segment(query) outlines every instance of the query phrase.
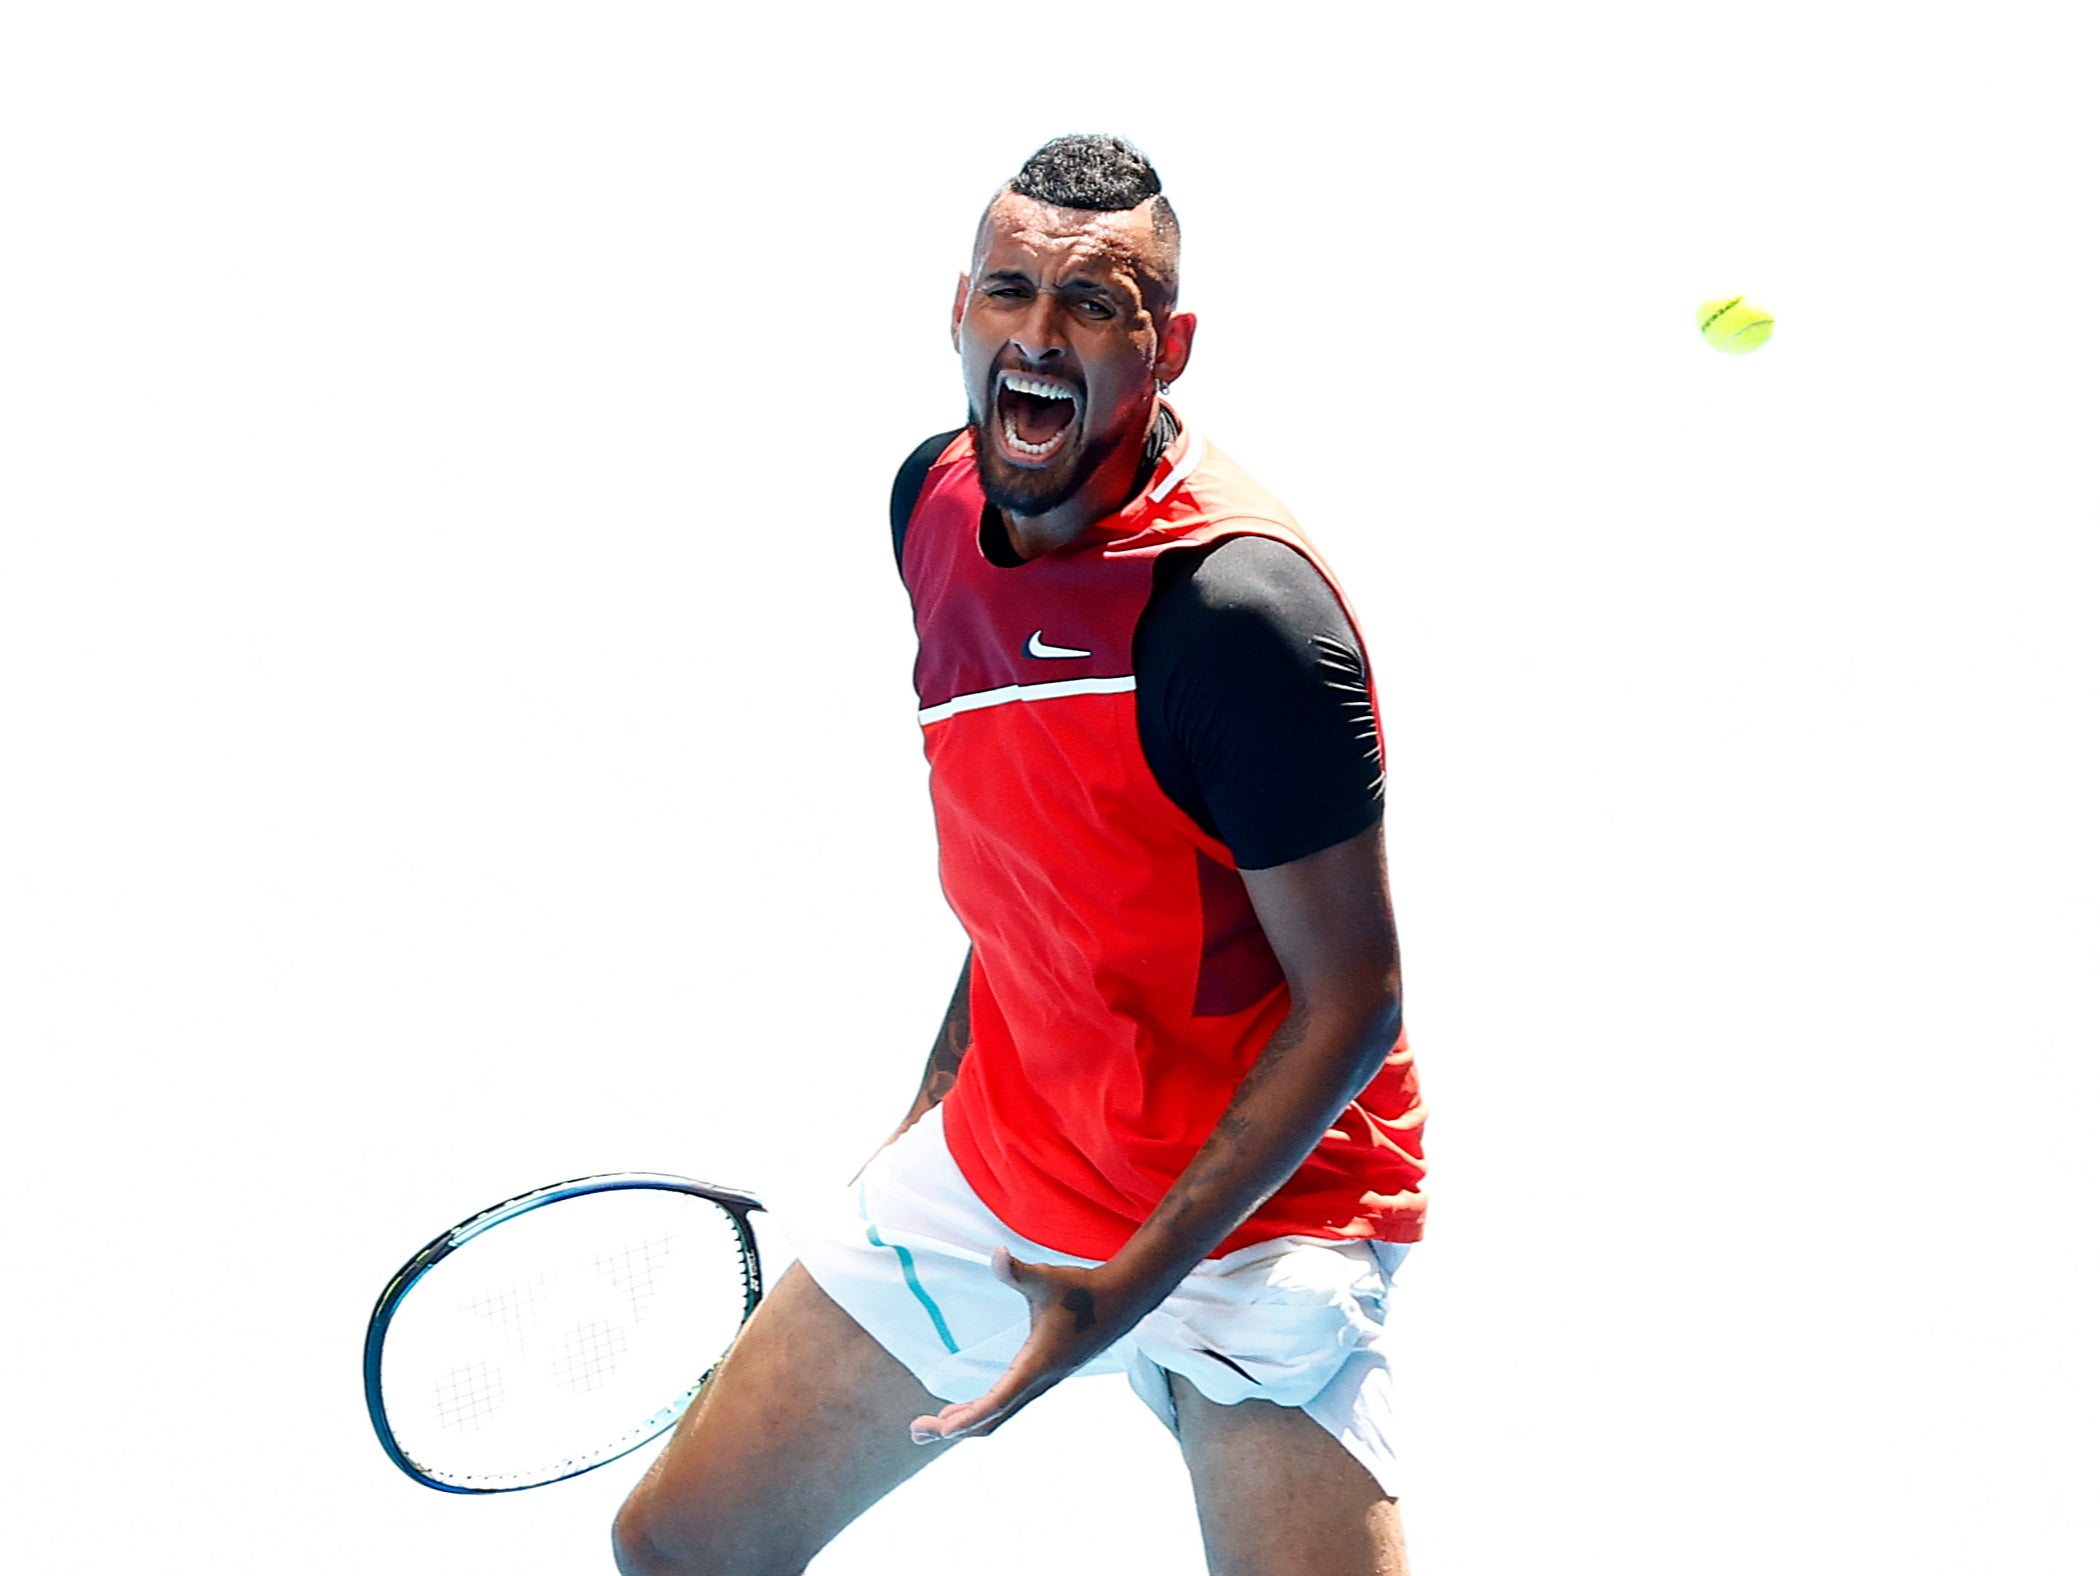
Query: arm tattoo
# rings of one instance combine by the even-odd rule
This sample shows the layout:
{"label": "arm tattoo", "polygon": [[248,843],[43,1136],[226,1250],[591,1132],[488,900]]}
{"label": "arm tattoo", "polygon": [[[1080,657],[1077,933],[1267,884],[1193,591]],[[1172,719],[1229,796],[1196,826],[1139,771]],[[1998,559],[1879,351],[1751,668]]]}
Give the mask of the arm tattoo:
{"label": "arm tattoo", "polygon": [[1092,1292],[1083,1287],[1074,1286],[1067,1289],[1060,1300],[1061,1306],[1073,1317],[1075,1330],[1083,1332],[1091,1328],[1098,1320]]}
{"label": "arm tattoo", "polygon": [[[1245,1075],[1212,1134],[1190,1162],[1181,1179],[1163,1202],[1170,1206],[1169,1222],[1176,1230],[1185,1229],[1192,1218],[1203,1214],[1208,1194],[1235,1181],[1240,1164],[1239,1147],[1255,1125],[1246,1110],[1258,1092],[1273,1077],[1280,1061],[1305,1038],[1305,1018],[1295,1006],[1273,1034],[1268,1046]],[[1263,1192],[1240,1214],[1243,1221],[1288,1179],[1288,1170],[1264,1181]]]}
{"label": "arm tattoo", "polygon": [[955,1087],[962,1059],[970,1042],[969,990],[970,960],[968,955],[945,1018],[929,1055],[918,1096],[918,1106],[929,1108],[946,1097]]}

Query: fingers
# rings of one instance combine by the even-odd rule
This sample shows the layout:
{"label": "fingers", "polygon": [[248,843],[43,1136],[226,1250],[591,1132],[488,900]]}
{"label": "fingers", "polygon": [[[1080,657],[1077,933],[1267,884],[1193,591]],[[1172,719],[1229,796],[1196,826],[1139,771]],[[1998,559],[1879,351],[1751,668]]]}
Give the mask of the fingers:
{"label": "fingers", "polygon": [[911,1424],[911,1437],[916,1444],[930,1444],[987,1434],[1049,1385],[1041,1377],[1033,1340],[1025,1344],[999,1380],[982,1395],[972,1400],[947,1404],[937,1415],[916,1417]]}
{"label": "fingers", "polygon": [[994,1247],[990,1266],[995,1277],[1004,1284],[1028,1295],[1030,1286],[1040,1282],[1044,1267],[1016,1259],[1006,1247]]}
{"label": "fingers", "polygon": [[1014,1388],[1006,1381],[976,1400],[945,1406],[938,1415],[915,1418],[910,1427],[913,1443],[927,1445],[987,1434],[998,1426],[1012,1408],[1009,1403],[1016,1399]]}
{"label": "fingers", "polygon": [[954,1407],[948,1407],[936,1416],[915,1418],[911,1425],[910,1433],[913,1444],[926,1445],[941,1443],[960,1435],[951,1435],[949,1431],[956,1421],[950,1416],[958,1410]]}
{"label": "fingers", "polygon": [[1045,1310],[1057,1304],[1055,1278],[1047,1268],[1015,1259],[1003,1245],[994,1248],[990,1266],[996,1278],[1025,1295],[1031,1304],[1030,1333],[1001,1379],[983,1395],[971,1401],[950,1404],[935,1415],[917,1417],[909,1427],[914,1443],[927,1445],[989,1434],[1011,1415],[1064,1375],[1070,1365],[1058,1361],[1059,1344],[1045,1324]]}

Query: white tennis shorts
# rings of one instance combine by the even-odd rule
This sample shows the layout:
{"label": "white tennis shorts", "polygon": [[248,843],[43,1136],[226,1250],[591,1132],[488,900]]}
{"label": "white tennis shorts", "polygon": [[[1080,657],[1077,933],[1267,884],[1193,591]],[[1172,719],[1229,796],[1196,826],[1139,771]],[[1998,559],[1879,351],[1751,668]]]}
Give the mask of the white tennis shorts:
{"label": "white tennis shorts", "polygon": [[[1408,1250],[1404,1245],[1295,1236],[1261,1242],[1198,1265],[1165,1301],[1080,1373],[1124,1372],[1138,1394],[1169,1429],[1177,1427],[1167,1372],[1179,1373],[1210,1400],[1226,1405],[1257,1398],[1304,1410],[1364,1465],[1388,1495],[1397,1496],[1399,1428],[1385,1317],[1391,1279]],[[854,1185],[808,1201],[778,1200],[773,1217],[816,1282],[936,1397],[956,1402],[982,1395],[1004,1373],[1030,1328],[1027,1302],[990,1270],[993,1249],[1002,1245],[1022,1261],[1091,1266],[1100,1262],[1055,1251],[1008,1230],[978,1199],[949,1154],[938,1106],[872,1160]]]}

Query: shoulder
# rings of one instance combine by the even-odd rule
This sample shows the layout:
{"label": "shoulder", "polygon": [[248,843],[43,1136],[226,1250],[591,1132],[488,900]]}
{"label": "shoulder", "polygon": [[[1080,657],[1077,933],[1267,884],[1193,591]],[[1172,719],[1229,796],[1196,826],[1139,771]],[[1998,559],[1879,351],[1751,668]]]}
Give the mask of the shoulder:
{"label": "shoulder", "polygon": [[1361,833],[1383,812],[1383,766],[1367,665],[1347,613],[1319,568],[1288,541],[1250,534],[1164,554],[1152,599],[1134,649],[1139,733],[1162,789],[1230,848],[1240,869],[1263,869],[1293,861]]}
{"label": "shoulder", "polygon": [[1195,641],[1236,644],[1247,639],[1305,639],[1348,626],[1338,598],[1320,570],[1292,545],[1269,536],[1241,535],[1207,545],[1164,554],[1156,575],[1151,622],[1167,622]]}
{"label": "shoulder", "polygon": [[965,429],[959,428],[929,437],[906,458],[896,475],[891,490],[890,509],[893,551],[901,571],[904,541],[910,517],[929,474],[941,455]]}

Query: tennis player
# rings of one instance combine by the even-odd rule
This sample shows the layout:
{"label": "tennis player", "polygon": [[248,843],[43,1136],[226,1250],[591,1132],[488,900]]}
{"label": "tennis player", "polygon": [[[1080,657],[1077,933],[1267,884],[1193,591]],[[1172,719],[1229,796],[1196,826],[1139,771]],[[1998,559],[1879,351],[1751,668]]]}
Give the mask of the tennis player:
{"label": "tennis player", "polygon": [[[894,486],[892,536],[921,642],[915,673],[947,897],[973,944],[916,1099],[898,1131],[832,1204],[782,1222],[800,1252],[616,1520],[622,1571],[792,1576],[865,1508],[962,1441],[987,1434],[1067,1376],[1120,1371],[1176,1437],[1191,1473],[1211,1570],[1246,1576],[1396,1576],[1406,1565],[1395,1501],[1403,1437],[1387,1322],[1392,1277],[1423,1223],[1421,1110],[1401,1021],[1400,972],[1381,841],[1384,774],[1374,694],[1358,633],[1328,571],[1285,509],[1193,428],[1166,395],[1189,361],[1197,321],[1177,306],[1179,226],[1149,160],[1122,140],[1086,135],[1046,144],[990,202],[952,307],[970,422],[919,447]],[[1327,328],[1308,308],[1308,380]]]}

